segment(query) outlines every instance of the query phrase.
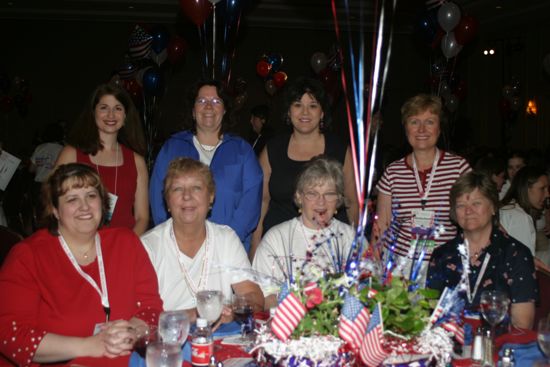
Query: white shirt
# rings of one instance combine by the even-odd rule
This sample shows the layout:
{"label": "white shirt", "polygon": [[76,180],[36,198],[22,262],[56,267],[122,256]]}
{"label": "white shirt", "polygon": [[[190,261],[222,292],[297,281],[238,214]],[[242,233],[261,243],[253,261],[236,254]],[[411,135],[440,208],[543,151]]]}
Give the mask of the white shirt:
{"label": "white shirt", "polygon": [[517,203],[510,203],[499,210],[500,223],[507,233],[528,247],[534,257],[536,244],[536,230],[532,219]]}
{"label": "white shirt", "polygon": [[[307,277],[308,268],[303,268],[304,262],[308,248],[313,249],[312,261],[307,265],[329,268],[334,272],[334,259],[340,257],[344,265],[355,234],[352,227],[333,218],[330,226],[322,230],[316,230],[310,229],[303,225],[300,218],[293,218],[271,228],[263,237],[256,252],[252,268],[259,273],[272,277],[281,282],[285,281],[291,271],[294,275],[304,269]],[[265,296],[275,293],[272,285],[261,284]],[[287,270],[292,266],[292,270]]]}
{"label": "white shirt", "polygon": [[35,181],[38,182],[44,182],[53,168],[58,157],[58,156],[63,148],[62,144],[54,143],[43,143],[36,147],[30,159],[32,163],[36,166]]}
{"label": "white shirt", "polygon": [[[142,235],[141,239],[155,269],[158,278],[160,295],[164,303],[164,310],[188,309],[196,307],[195,296],[189,287],[181,266],[184,266],[190,277],[196,285],[203,284],[203,279],[201,283],[201,275],[207,278],[205,285],[200,290],[206,289],[221,290],[228,301],[232,296],[232,285],[252,278],[250,272],[250,264],[244,248],[235,232],[230,227],[206,221],[207,238],[193,259],[180,252],[172,235],[172,217],[164,222]],[[206,242],[208,242],[207,266],[206,270],[202,272],[206,248]]]}

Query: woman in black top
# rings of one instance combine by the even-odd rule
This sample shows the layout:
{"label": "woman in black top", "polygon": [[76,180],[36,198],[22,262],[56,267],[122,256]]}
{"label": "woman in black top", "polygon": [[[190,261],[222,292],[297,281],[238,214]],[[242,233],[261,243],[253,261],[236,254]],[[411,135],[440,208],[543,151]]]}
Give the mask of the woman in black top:
{"label": "woman in black top", "polygon": [[354,181],[354,176],[350,149],[343,144],[333,135],[325,133],[330,124],[330,108],[327,96],[321,83],[317,80],[309,78],[300,78],[288,87],[285,97],[285,113],[284,118],[287,123],[292,125],[292,133],[270,139],[259,157],[264,176],[263,198],[260,221],[253,237],[250,253],[251,260],[262,236],[267,230],[275,225],[293,218],[299,214],[293,202],[293,197],[295,190],[295,181],[304,166],[311,158],[323,154],[338,161],[343,164],[345,192],[345,202],[336,217],[350,223],[356,223],[358,215],[358,205]]}

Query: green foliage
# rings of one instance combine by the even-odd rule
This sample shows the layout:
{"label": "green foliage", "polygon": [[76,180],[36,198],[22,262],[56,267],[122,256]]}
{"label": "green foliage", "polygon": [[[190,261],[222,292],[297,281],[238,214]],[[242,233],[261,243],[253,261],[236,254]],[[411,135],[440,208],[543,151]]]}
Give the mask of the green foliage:
{"label": "green foliage", "polygon": [[368,297],[370,287],[365,287],[361,292],[361,301],[368,305],[368,309],[372,309],[376,303],[380,302],[381,304],[384,325],[384,329],[408,338],[419,335],[424,329],[434,308],[437,304],[439,296],[439,291],[428,289],[418,289],[409,293],[409,283],[398,278],[393,278],[390,286],[382,286],[377,283],[372,283],[371,288],[377,292],[375,296],[371,298]]}

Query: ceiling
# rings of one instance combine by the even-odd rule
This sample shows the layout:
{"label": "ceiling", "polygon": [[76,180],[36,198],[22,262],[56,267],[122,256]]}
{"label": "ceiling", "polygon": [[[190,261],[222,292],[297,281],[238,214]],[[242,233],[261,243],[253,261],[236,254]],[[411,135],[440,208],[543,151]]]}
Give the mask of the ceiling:
{"label": "ceiling", "polygon": [[[178,0],[2,0],[0,4],[0,19],[39,19],[59,21],[136,22],[173,24],[180,15]],[[330,0],[240,0],[244,11],[243,21],[251,28],[262,27],[296,29],[333,29]],[[483,29],[499,29],[503,27],[515,27],[546,19],[550,10],[550,1],[546,0],[454,0],[461,7],[463,12],[473,15],[479,22]],[[410,32],[414,24],[414,19],[424,8],[425,0],[397,0],[397,10],[394,24],[396,32]],[[360,4],[363,3],[365,13],[363,23],[367,29],[372,26],[374,1],[356,0],[348,0],[350,13],[355,24],[359,24]],[[340,14],[343,10],[344,1],[336,1]]]}

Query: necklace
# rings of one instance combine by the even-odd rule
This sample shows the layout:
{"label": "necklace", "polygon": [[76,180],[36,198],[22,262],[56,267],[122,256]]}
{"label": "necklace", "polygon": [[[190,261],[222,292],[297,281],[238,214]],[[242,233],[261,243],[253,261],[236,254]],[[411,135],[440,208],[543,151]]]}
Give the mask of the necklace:
{"label": "necklace", "polygon": [[181,271],[183,275],[188,288],[193,298],[195,298],[198,291],[205,288],[208,280],[207,268],[208,268],[209,240],[208,226],[206,226],[206,237],[201,247],[204,246],[204,251],[198,285],[195,282],[191,277],[181,258],[182,254],[178,246],[173,226],[173,223],[171,223],[171,227],[170,234],[172,240],[175,246],[176,254]]}
{"label": "necklace", "polygon": [[219,138],[215,145],[211,146],[211,145],[202,144],[195,135],[194,139],[198,144],[199,149],[201,149],[205,154],[211,153],[216,150],[216,148],[220,145],[221,141]]}
{"label": "necklace", "polygon": [[426,186],[426,190],[423,189],[419,176],[419,172],[414,152],[412,154],[413,171],[414,173],[415,179],[420,197],[421,205],[423,210],[427,203],[433,180],[436,174],[439,158],[440,156],[438,147],[436,150],[433,163],[432,164],[432,168],[428,182]]}

